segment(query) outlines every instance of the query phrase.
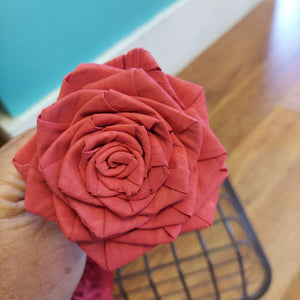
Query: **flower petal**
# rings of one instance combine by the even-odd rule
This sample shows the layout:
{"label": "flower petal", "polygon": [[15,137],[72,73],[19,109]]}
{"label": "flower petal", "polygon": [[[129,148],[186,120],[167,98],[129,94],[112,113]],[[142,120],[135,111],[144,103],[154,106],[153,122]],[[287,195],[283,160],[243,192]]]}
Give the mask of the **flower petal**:
{"label": "flower petal", "polygon": [[151,202],[155,195],[153,194],[143,199],[131,201],[128,199],[123,199],[119,197],[102,197],[100,198],[102,203],[112,212],[118,216],[122,218],[133,216],[137,214],[143,210]]}
{"label": "flower petal", "polygon": [[[105,219],[105,208],[103,207],[96,206],[76,200],[77,199],[70,199],[69,204],[70,202],[70,205],[76,212],[80,218],[81,222],[92,232],[93,232],[96,237],[101,239],[105,237],[104,229]],[[78,233],[73,231],[73,238]]]}
{"label": "flower petal", "polygon": [[105,270],[109,270],[108,268],[106,254],[105,245],[106,241],[101,240],[97,240],[89,243],[87,242],[78,242],[78,244],[82,249],[83,251],[87,253],[88,257],[89,257],[96,262],[99,266]]}
{"label": "flower petal", "polygon": [[149,218],[149,216],[138,215],[130,217],[125,218],[121,218],[113,213],[106,209],[105,212],[105,217],[104,234],[106,238],[110,237],[119,236],[126,232],[127,232],[133,229],[138,228],[144,224]]}
{"label": "flower petal", "polygon": [[179,99],[180,99],[182,108],[185,109],[189,107],[194,107],[199,114],[203,120],[207,121],[208,119],[207,113],[205,96],[202,87],[198,85],[173,76],[171,75],[167,75],[168,80],[176,94]]}
{"label": "flower petal", "polygon": [[[161,71],[155,71],[155,75],[161,75],[157,78],[159,82],[155,81],[151,76],[148,76],[154,72],[148,73],[141,69],[135,69],[133,73],[134,78],[134,82],[136,89],[136,96],[147,98],[157,101],[165,105],[169,106],[178,110],[181,110],[180,106],[177,103],[168,93],[167,90],[171,93],[170,89],[171,87],[168,83],[168,81],[165,76]],[[174,90],[172,95],[176,97]],[[165,88],[163,88],[161,84],[163,84]]]}
{"label": "flower petal", "polygon": [[203,138],[201,150],[199,158],[199,160],[205,160],[215,158],[226,154],[226,151],[221,143],[214,134],[209,127],[205,124],[204,123],[202,127],[203,129]]}
{"label": "flower petal", "polygon": [[183,224],[182,228],[181,233],[189,232],[191,231],[198,230],[206,228],[212,224],[208,222],[201,217],[196,214],[197,215],[195,215],[185,223]]}
{"label": "flower petal", "polygon": [[[109,270],[113,270],[126,264],[138,257],[144,254],[157,245],[148,245],[123,243],[114,242],[113,240],[108,240],[105,244],[107,263],[108,268]],[[122,253],[122,255],[119,254]],[[118,259],[115,258],[118,257]]]}
{"label": "flower petal", "polygon": [[53,142],[54,144],[55,142],[64,131],[68,129],[68,124],[60,123],[56,123],[50,122],[43,120],[40,115],[37,120],[37,138],[38,142],[37,144],[38,154],[39,158],[42,157],[45,152]]}
{"label": "flower petal", "polygon": [[36,133],[17,153],[14,157],[13,162],[16,168],[21,175],[24,181],[26,182],[30,166],[30,164],[32,160],[36,155],[37,147],[37,138]]}
{"label": "flower petal", "polygon": [[186,195],[185,193],[182,193],[172,189],[170,189],[164,186],[162,186],[156,193],[154,198],[149,204],[141,213],[141,214],[146,215],[154,215],[156,214],[165,208],[175,204],[176,203],[185,199]]}
{"label": "flower petal", "polygon": [[181,225],[177,225],[169,226],[165,228],[163,227],[151,229],[150,230],[146,229],[137,229],[129,232],[119,237],[113,239],[115,240],[113,241],[133,244],[139,245],[137,244],[148,245],[155,245],[172,242],[177,236],[180,233],[182,225],[180,224]]}
{"label": "flower petal", "polygon": [[[44,109],[41,113],[39,118],[49,122],[58,123],[69,124],[74,123],[83,118],[74,120],[75,116],[77,115],[81,108],[91,101],[99,103],[99,109],[103,108],[104,112],[105,103],[102,103],[101,98],[102,100],[102,92],[95,90],[79,90],[65,97]],[[103,104],[101,107],[101,103]]]}
{"label": "flower petal", "polygon": [[195,214],[197,198],[198,184],[198,168],[196,167],[189,177],[188,188],[189,192],[184,200],[177,203],[173,206],[176,209],[185,214],[189,216],[193,216]]}
{"label": "flower petal", "polygon": [[86,63],[84,64],[80,64],[74,71],[70,73],[66,76],[63,81],[58,99],[59,100],[63,98],[69,94],[81,89],[87,84],[100,80],[104,78],[109,77],[117,73],[122,72],[116,68],[110,67],[107,65],[101,65],[93,63]]}
{"label": "flower petal", "polygon": [[[99,241],[92,243],[78,243],[81,248],[86,252],[89,257],[93,259],[96,263],[104,269],[112,271],[133,260],[139,256],[147,252],[152,249],[154,245],[149,246],[147,245],[135,245],[115,242],[111,240],[106,240],[104,241]],[[119,254],[122,253],[122,255]]]}
{"label": "flower petal", "polygon": [[53,195],[53,202],[55,206],[56,213],[58,226],[59,224],[65,237],[72,241],[78,242],[81,241],[89,241],[94,240],[94,235],[93,237],[89,229],[82,221],[79,216],[70,206],[65,203],[66,200],[62,200],[55,195]]}
{"label": "flower petal", "polygon": [[177,191],[188,194],[189,190],[189,183],[190,173],[186,151],[185,147],[181,143],[174,134],[171,134],[173,142],[173,147],[170,160],[168,164],[168,170],[170,175],[164,184],[166,186]]}
{"label": "flower petal", "polygon": [[175,225],[179,225],[185,223],[190,217],[171,206],[170,206],[156,214],[156,215],[140,227],[142,229],[150,229],[164,227]]}
{"label": "flower petal", "polygon": [[29,211],[38,215],[42,216],[50,221],[56,221],[56,215],[54,206],[53,201],[53,196],[51,191],[43,178],[40,173],[38,169],[38,162],[37,157],[34,157],[30,165],[26,181],[25,198],[25,208]]}
{"label": "flower petal", "polygon": [[[218,159],[219,163],[211,162],[212,170],[216,170],[214,174],[209,177],[213,176],[214,180],[207,181],[206,184],[202,184],[205,182],[199,178],[199,185],[197,198],[197,207],[195,208],[197,211],[193,217],[184,224],[183,223],[182,232],[186,232],[199,229],[205,228],[211,225],[213,221],[216,206],[218,199],[218,193],[219,187],[226,177],[227,175],[227,168],[223,163],[226,157],[222,156]],[[204,167],[200,162],[199,171]],[[215,169],[214,166],[219,166]]]}
{"label": "flower petal", "polygon": [[147,51],[141,48],[136,48],[125,54],[113,59],[104,65],[111,66],[122,69],[139,68],[141,68],[147,71],[155,69],[160,69],[159,65],[157,63],[151,54]]}
{"label": "flower petal", "polygon": [[111,89],[130,96],[135,96],[137,95],[136,86],[133,79],[134,74],[135,70],[131,69],[125,71],[119,72],[111,76],[89,83],[84,86],[85,89],[106,90],[107,90]]}
{"label": "flower petal", "polygon": [[160,167],[154,167],[149,170],[148,175],[144,180],[137,194],[134,194],[129,197],[123,197],[120,193],[119,197],[123,199],[128,199],[134,201],[140,200],[145,198],[149,196],[150,194],[154,194],[161,188],[168,177],[169,176],[169,172],[167,167],[166,166],[162,166]]}
{"label": "flower petal", "polygon": [[[51,185],[50,180],[54,181],[57,180],[56,186],[65,194],[76,199],[95,205],[101,205],[100,201],[89,193],[85,184],[81,176],[81,173],[79,168],[81,159],[81,154],[84,144],[84,140],[80,140],[70,148],[67,152],[63,161],[60,165],[60,168],[54,168],[55,164],[43,169],[44,174],[50,173],[49,175],[45,175],[48,179],[48,184]],[[56,173],[55,177],[51,172],[52,166]],[[54,183],[53,190],[55,187],[55,181]]]}
{"label": "flower petal", "polygon": [[74,134],[80,128],[81,124],[80,122],[64,131],[62,134],[60,134],[54,142],[48,145],[45,137],[41,138],[41,143],[40,140],[40,135],[45,135],[45,131],[39,132],[39,129],[37,133],[38,141],[38,149],[41,151],[38,153],[40,166],[41,168],[45,168],[50,165],[64,159],[65,154],[68,150]]}

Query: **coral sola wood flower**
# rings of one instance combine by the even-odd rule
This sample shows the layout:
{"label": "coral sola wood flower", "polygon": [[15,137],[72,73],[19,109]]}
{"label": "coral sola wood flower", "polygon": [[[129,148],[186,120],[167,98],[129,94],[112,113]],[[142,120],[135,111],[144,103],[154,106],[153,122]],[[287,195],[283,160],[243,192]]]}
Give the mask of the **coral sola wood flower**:
{"label": "coral sola wood flower", "polygon": [[25,205],[27,210],[58,223],[67,238],[76,242],[88,255],[104,269],[112,270],[125,264],[159,244],[172,242],[180,233],[207,227],[212,223],[218,195],[218,189],[227,173],[224,163],[226,152],[209,127],[204,92],[200,86],[163,73],[151,55],[143,49],[134,49],[127,54],[116,58],[103,65],[93,64],[82,64],[65,77],[57,102],[43,110],[37,119],[37,133],[15,156],[14,163],[26,182]]}

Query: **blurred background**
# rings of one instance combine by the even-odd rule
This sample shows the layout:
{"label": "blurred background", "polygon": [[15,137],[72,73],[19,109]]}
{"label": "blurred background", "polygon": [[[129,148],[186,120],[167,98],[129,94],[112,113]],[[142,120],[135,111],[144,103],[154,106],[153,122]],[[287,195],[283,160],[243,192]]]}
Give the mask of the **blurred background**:
{"label": "blurred background", "polygon": [[10,134],[15,135],[29,127],[34,126],[34,119],[41,109],[55,101],[59,87],[64,76],[71,71],[79,64],[85,62],[95,62],[102,63],[135,47],[142,47],[151,52],[158,61],[166,73],[176,74],[246,14],[260,0],[242,0],[238,1],[226,0],[213,1],[205,0],[153,0],[149,1],[129,0],[89,0],[84,2],[77,0],[69,1],[5,0],[0,3],[0,93],[1,108],[0,123]]}
{"label": "blurred background", "polygon": [[82,62],[104,62],[135,47],[143,47],[151,52],[166,73],[170,73],[204,86],[211,127],[228,151],[227,163],[231,182],[271,264],[272,272],[272,283],[262,300],[300,300],[300,211],[299,207],[300,153],[300,0],[154,0],[148,1],[130,0],[124,1],[120,0],[84,1],[55,1],[47,2],[35,0],[3,0],[0,5],[0,92],[1,102],[0,125],[4,135],[16,135],[27,128],[35,126],[35,118],[42,108],[55,101],[60,84],[64,76]]}

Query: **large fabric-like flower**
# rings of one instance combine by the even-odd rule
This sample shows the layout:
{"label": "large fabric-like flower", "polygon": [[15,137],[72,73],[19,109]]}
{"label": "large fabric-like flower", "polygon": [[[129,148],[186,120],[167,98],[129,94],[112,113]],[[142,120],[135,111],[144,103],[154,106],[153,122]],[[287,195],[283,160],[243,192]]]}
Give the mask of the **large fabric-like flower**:
{"label": "large fabric-like flower", "polygon": [[14,163],[26,182],[25,206],[27,210],[58,223],[67,238],[78,243],[85,252],[104,269],[112,270],[128,262],[159,244],[171,242],[177,237],[179,233],[206,227],[212,223],[217,199],[218,189],[227,174],[224,162],[226,154],[224,148],[209,128],[204,94],[202,87],[163,73],[151,55],[143,49],[134,49],[127,54],[119,57],[103,65],[93,64],[82,64],[64,79],[57,102],[43,110],[37,119],[37,132],[33,139],[15,156]]}

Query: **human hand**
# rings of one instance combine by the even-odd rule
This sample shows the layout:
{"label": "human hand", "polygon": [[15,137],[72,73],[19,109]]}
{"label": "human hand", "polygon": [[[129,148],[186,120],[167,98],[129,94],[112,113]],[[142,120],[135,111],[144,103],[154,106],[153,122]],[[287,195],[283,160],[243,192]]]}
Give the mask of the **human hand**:
{"label": "human hand", "polygon": [[38,216],[26,211],[24,207],[24,197],[25,185],[21,177],[13,165],[12,160],[17,151],[23,146],[34,133],[33,129],[12,140],[5,145],[0,150],[0,299],[30,300],[41,299],[61,300],[71,299],[73,293],[82,275],[85,266],[86,256],[84,252],[78,247],[76,243],[71,242],[64,237],[60,229],[56,224]]}

